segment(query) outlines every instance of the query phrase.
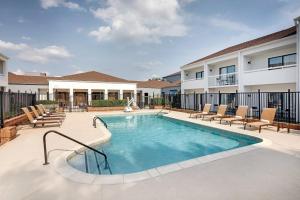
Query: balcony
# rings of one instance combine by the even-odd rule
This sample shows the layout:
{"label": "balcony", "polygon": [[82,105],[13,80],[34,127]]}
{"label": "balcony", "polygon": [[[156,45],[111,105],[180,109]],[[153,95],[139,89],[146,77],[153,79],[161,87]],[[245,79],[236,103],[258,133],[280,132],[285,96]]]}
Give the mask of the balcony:
{"label": "balcony", "polygon": [[254,70],[250,70],[244,71],[243,78],[243,84],[246,85],[254,85],[273,84],[294,83],[296,82],[296,75],[297,73],[296,68],[296,64],[291,64],[293,65],[287,65],[269,68],[268,67],[260,68]]}
{"label": "balcony", "polygon": [[183,89],[197,89],[204,88],[205,86],[205,84],[204,79],[200,79],[192,78],[194,79],[189,79],[183,80],[181,84]]}
{"label": "balcony", "polygon": [[208,77],[208,86],[211,87],[220,87],[233,86],[237,86],[238,82],[238,77],[237,72],[233,73],[223,74],[211,76]]}

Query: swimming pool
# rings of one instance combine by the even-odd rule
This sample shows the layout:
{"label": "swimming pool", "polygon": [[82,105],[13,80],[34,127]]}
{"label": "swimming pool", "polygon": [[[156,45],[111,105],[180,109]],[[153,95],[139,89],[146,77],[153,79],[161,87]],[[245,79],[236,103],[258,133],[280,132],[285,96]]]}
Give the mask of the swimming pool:
{"label": "swimming pool", "polygon": [[[157,167],[219,152],[249,145],[263,141],[261,139],[253,137],[213,128],[174,119],[168,117],[151,114],[144,114],[140,115],[132,114],[131,115],[105,116],[100,117],[107,123],[109,130],[112,134],[111,140],[107,143],[96,146],[95,148],[106,153],[112,174],[122,174],[138,172]],[[68,160],[69,164],[79,170],[94,174],[109,174],[108,169],[103,166],[104,161],[102,157],[94,154],[91,150],[86,150],[85,152],[75,155]]]}

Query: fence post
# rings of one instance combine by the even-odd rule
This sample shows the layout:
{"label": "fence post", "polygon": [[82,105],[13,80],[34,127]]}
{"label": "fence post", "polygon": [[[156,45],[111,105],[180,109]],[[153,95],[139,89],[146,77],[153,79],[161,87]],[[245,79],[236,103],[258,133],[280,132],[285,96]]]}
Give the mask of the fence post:
{"label": "fence post", "polygon": [[236,95],[235,102],[236,100],[235,106],[238,107],[239,105],[239,94],[237,89],[236,91]]}
{"label": "fence post", "polygon": [[221,105],[221,94],[219,90],[218,95],[218,104]]}
{"label": "fence post", "polygon": [[290,124],[291,120],[291,107],[290,109],[291,104],[290,106],[291,101],[290,94],[291,96],[290,89],[288,89],[288,121]]}
{"label": "fence post", "polygon": [[258,90],[258,112],[259,120],[261,117],[261,93],[259,88]]}
{"label": "fence post", "polygon": [[205,91],[205,105],[207,102],[207,91]]}
{"label": "fence post", "polygon": [[0,121],[1,124],[0,125],[2,129],[4,126],[4,111],[3,96],[3,91],[0,91],[0,107],[1,105],[0,118],[1,118]]}
{"label": "fence post", "polygon": [[193,101],[194,107],[194,112],[196,109],[196,97],[195,90],[193,96],[194,94],[194,103]]}

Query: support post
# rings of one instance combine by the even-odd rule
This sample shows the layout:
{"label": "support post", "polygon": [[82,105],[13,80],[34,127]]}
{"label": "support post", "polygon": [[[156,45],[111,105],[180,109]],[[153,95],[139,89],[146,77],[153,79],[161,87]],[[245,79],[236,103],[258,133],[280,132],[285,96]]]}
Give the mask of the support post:
{"label": "support post", "polygon": [[261,119],[261,93],[259,88],[258,90],[258,111],[259,119]]}

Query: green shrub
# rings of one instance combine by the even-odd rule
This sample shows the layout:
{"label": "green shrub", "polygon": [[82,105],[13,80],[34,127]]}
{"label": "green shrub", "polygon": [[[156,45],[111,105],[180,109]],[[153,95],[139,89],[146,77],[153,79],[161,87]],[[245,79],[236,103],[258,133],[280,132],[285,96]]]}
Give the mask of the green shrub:
{"label": "green shrub", "polygon": [[39,100],[41,101],[37,101],[36,104],[50,105],[57,104],[57,102],[56,101],[48,100]]}
{"label": "green shrub", "polygon": [[92,102],[92,106],[95,107],[110,107],[125,106],[127,105],[127,100],[93,100]]}

